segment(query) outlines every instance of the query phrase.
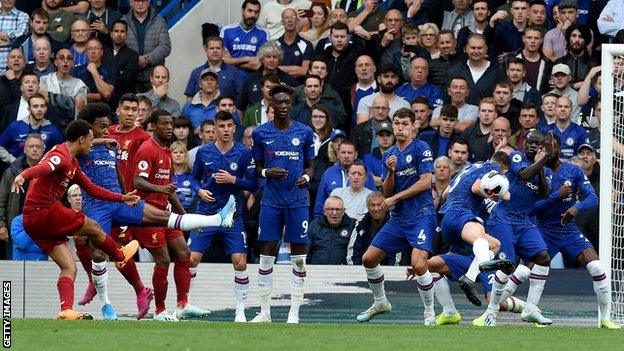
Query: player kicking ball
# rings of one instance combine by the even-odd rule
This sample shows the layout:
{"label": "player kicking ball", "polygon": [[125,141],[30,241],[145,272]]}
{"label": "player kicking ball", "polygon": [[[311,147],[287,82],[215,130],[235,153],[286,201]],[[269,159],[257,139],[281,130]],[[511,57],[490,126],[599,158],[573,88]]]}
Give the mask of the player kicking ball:
{"label": "player kicking ball", "polygon": [[[105,233],[111,233],[113,222],[117,225],[144,226],[166,226],[171,229],[178,230],[192,230],[217,223],[224,224],[228,222],[228,213],[234,210],[225,205],[222,213],[218,212],[212,216],[204,216],[189,214],[180,215],[158,209],[151,205],[141,201],[134,207],[95,199],[85,194],[84,199],[83,212],[100,224]],[[122,192],[123,184],[117,163],[117,148],[109,145],[117,145],[113,140],[107,139],[108,133],[110,109],[105,103],[90,103],[79,113],[78,118],[90,123],[94,138],[93,146],[89,155],[77,157],[85,173],[95,184],[114,192]],[[108,277],[106,266],[107,255],[100,250],[92,247],[92,275],[97,294],[102,304],[102,314],[106,320],[116,320],[117,316],[110,302],[107,289]],[[137,277],[128,281],[134,287],[137,294],[138,319],[142,319],[149,310],[149,303],[153,296],[152,290],[144,287],[133,263],[133,272],[121,272],[125,276]]]}
{"label": "player kicking ball", "polygon": [[287,323],[299,323],[299,309],[303,299],[306,273],[306,258],[308,239],[308,220],[309,196],[307,186],[313,174],[314,145],[313,140],[313,132],[310,127],[291,119],[290,113],[293,102],[293,90],[285,85],[279,85],[270,90],[270,105],[274,110],[274,119],[256,128],[253,132],[253,155],[256,165],[256,174],[267,179],[261,203],[258,240],[260,244],[260,256],[258,281],[261,304],[261,312],[252,319],[253,323],[271,322],[270,303],[273,281],[273,268],[278,248],[278,244],[284,232],[284,241],[290,243],[292,268],[291,283],[291,304]]}
{"label": "player kicking ball", "polygon": [[123,202],[130,206],[136,206],[141,198],[133,192],[124,195],[109,191],[94,184],[85,175],[80,168],[76,156],[87,155],[90,151],[93,135],[88,123],[82,120],[75,120],[68,125],[66,131],[66,142],[55,146],[46,154],[39,164],[23,171],[14,179],[12,191],[23,192],[24,181],[31,181],[23,209],[23,222],[25,231],[37,244],[59,267],[61,271],[57,284],[61,309],[56,319],[76,320],[81,319],[94,319],[91,315],[73,310],[74,296],[74,283],[77,269],[71,253],[66,244],[68,240],[67,236],[86,236],[94,246],[107,254],[122,268],[138,249],[138,242],[132,241],[120,249],[116,245],[113,239],[106,235],[97,222],[80,212],[65,207],[60,201],[71,181],[75,182],[90,195],[101,200],[116,202]]}
{"label": "player kicking ball", "polygon": [[416,278],[417,286],[425,308],[424,317],[424,325],[436,325],[434,309],[433,278],[427,267],[427,260],[431,250],[436,224],[436,212],[431,190],[432,178],[434,171],[432,153],[426,142],[414,139],[413,134],[415,119],[414,112],[406,108],[401,108],[394,115],[392,123],[396,144],[383,154],[384,176],[383,191],[387,198],[381,206],[385,210],[392,208],[389,221],[382,227],[363,256],[362,261],[374,299],[372,306],[357,316],[357,322],[367,322],[379,314],[391,312],[391,305],[386,298],[384,286],[384,277],[379,264],[388,254],[392,255],[412,247],[411,265]]}
{"label": "player kicking ball", "polygon": [[[232,114],[225,111],[219,111],[214,118],[216,141],[202,147],[198,150],[192,176],[202,184],[198,194],[201,200],[198,204],[197,213],[210,215],[218,213],[221,208],[225,206],[229,198],[236,196],[237,212],[242,214],[243,191],[255,192],[257,185],[257,180],[255,172],[255,166],[251,151],[241,144],[234,141],[236,126]],[[240,214],[234,218],[234,225],[230,228],[208,228],[190,233],[188,244],[191,251],[190,263],[192,280],[196,277],[196,268],[200,262],[204,252],[209,248],[215,236],[220,235],[225,243],[227,254],[231,256],[231,260],[234,268],[234,290],[236,302],[235,322],[246,322],[245,307],[249,285],[249,277],[247,271],[247,245],[243,219]]]}

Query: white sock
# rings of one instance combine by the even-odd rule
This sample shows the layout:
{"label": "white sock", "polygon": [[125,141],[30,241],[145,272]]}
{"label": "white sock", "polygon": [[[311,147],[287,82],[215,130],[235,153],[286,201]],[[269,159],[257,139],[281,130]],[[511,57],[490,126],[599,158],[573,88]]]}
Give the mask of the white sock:
{"label": "white sock", "polygon": [[428,270],[422,275],[416,275],[416,278],[418,290],[424,305],[425,313],[430,312],[434,312],[434,291],[433,289],[434,285],[433,278],[430,272]]}
{"label": "white sock", "polygon": [[542,266],[535,264],[532,269],[529,279],[530,281],[530,285],[526,303],[525,311],[529,312],[534,310],[538,306],[544,287],[547,278],[549,273],[549,266]]}
{"label": "white sock", "polygon": [[247,300],[247,295],[249,287],[249,278],[247,270],[239,271],[235,270],[234,272],[235,276],[234,280],[235,284],[234,285],[234,289],[236,301],[236,314],[240,313],[244,313],[246,300]]}
{"label": "white sock", "polygon": [[107,290],[108,275],[106,265],[106,261],[100,262],[96,262],[92,261],[92,279],[96,289],[99,298],[102,305],[106,304],[110,304],[110,302]]}
{"label": "white sock", "polygon": [[486,239],[482,238],[477,238],[473,244],[473,250],[474,258],[466,274],[464,275],[474,282],[476,282],[476,279],[480,272],[478,267],[480,263],[490,260],[490,255],[489,244]]}
{"label": "white sock", "polygon": [[382,270],[381,272],[380,264],[372,268],[365,268],[368,281],[376,303],[387,303],[387,299],[385,295],[384,280],[385,280]]}
{"label": "white sock", "polygon": [[452,299],[448,283],[447,278],[443,276],[438,273],[431,273],[434,283],[434,295],[437,300],[443,308],[443,312],[448,315],[454,315],[457,311]]}
{"label": "white sock", "polygon": [[610,316],[611,310],[611,288],[602,264],[599,260],[595,260],[588,263],[586,267],[593,280],[593,287],[598,301],[600,313],[599,317],[601,321],[606,320],[611,320]]}
{"label": "white sock", "polygon": [[501,297],[501,301],[505,301],[513,295],[518,287],[520,285],[528,279],[531,273],[531,271],[526,265],[519,264],[514,272],[509,276],[509,280],[506,284],[503,294]]}
{"label": "white sock", "polygon": [[260,255],[260,258],[258,272],[259,273],[258,277],[259,295],[261,302],[261,313],[265,313],[270,315],[270,305],[271,295],[273,284],[273,267],[275,260],[275,256]]}
{"label": "white sock", "polygon": [[304,294],[306,271],[305,260],[306,262],[306,255],[290,255],[292,264],[291,287],[291,305],[289,313],[290,314],[298,315],[300,306],[303,300]]}
{"label": "white sock", "polygon": [[221,218],[219,214],[210,215],[188,214],[178,215],[180,214],[171,213],[166,226],[170,229],[176,229],[184,231],[189,231],[202,228],[209,227],[217,227],[221,225]]}
{"label": "white sock", "polygon": [[505,286],[508,280],[508,275],[499,270],[495,272],[494,280],[492,286],[491,298],[487,309],[490,313],[494,313],[498,311],[502,295],[504,291]]}

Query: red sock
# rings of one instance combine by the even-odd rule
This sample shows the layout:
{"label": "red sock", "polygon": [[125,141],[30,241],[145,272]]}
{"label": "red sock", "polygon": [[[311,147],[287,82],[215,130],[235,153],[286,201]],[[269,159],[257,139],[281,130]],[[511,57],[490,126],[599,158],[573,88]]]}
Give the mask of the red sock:
{"label": "red sock", "polygon": [[61,310],[62,311],[69,309],[73,309],[74,297],[74,281],[70,278],[66,276],[59,276],[57,283],[57,289],[59,294]]}
{"label": "red sock", "polygon": [[154,269],[152,280],[154,291],[154,297],[156,308],[156,314],[158,314],[166,309],[165,304],[168,286],[167,275],[168,277],[168,266],[155,266]]}
{"label": "red sock", "polygon": [[111,237],[107,235],[104,242],[99,244],[94,244],[94,246],[110,256],[112,260],[116,262],[123,261],[125,257],[122,251],[118,249],[114,241]]}
{"label": "red sock", "polygon": [[76,245],[76,252],[79,259],[83,268],[87,273],[89,280],[89,282],[92,282],[92,278],[91,274],[92,268],[91,264],[92,260],[90,250],[88,244],[83,244],[85,245]]}
{"label": "red sock", "polygon": [[178,306],[183,307],[188,303],[188,294],[190,287],[190,283],[191,275],[189,267],[191,261],[187,260],[182,261],[180,260],[176,260],[174,266],[174,278],[176,286],[177,294],[177,298]]}
{"label": "red sock", "polygon": [[143,290],[144,286],[138,272],[137,267],[133,259],[130,259],[122,269],[119,269],[119,271],[134,289],[137,295]]}

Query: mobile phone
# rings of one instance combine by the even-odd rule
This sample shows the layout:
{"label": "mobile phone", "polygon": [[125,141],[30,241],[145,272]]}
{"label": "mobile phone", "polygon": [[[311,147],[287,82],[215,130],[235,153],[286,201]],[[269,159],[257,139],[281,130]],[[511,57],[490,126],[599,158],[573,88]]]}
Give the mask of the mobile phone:
{"label": "mobile phone", "polygon": [[310,9],[308,10],[302,10],[303,13],[302,13],[301,17],[305,18],[309,18],[313,17],[314,13],[314,11]]}
{"label": "mobile phone", "polygon": [[403,51],[405,52],[418,53],[419,51],[419,46],[415,45],[403,45]]}

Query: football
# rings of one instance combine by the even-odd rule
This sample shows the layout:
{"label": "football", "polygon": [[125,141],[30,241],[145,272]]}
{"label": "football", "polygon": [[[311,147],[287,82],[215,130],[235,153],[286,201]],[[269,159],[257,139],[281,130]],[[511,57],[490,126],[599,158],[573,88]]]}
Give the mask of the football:
{"label": "football", "polygon": [[509,182],[507,178],[503,175],[495,171],[490,171],[481,178],[480,189],[481,194],[485,197],[489,198],[495,195],[499,198],[503,196],[508,192],[509,188]]}

